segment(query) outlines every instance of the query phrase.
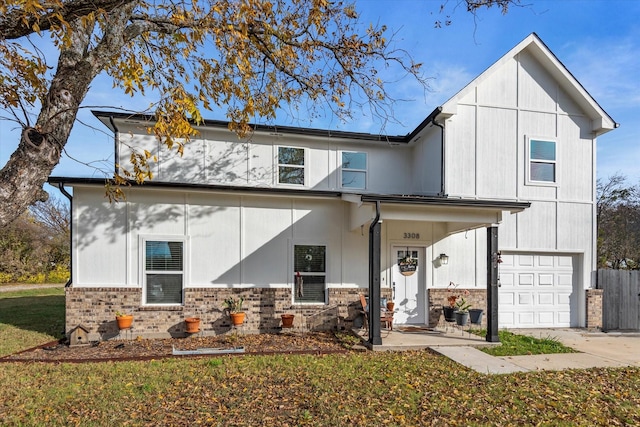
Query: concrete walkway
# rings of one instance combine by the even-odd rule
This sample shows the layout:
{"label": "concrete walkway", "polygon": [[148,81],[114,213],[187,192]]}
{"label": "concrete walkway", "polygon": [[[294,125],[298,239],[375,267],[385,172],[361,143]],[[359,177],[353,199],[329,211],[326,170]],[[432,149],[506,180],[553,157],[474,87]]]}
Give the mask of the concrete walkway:
{"label": "concrete walkway", "polygon": [[498,374],[544,370],[583,369],[603,367],[611,367],[640,366],[640,334],[591,332],[581,329],[567,329],[523,329],[510,331],[519,334],[532,336],[538,338],[553,338],[558,340],[563,344],[581,352],[579,353],[496,357],[490,356],[470,346],[435,346],[429,348],[461,364],[484,374]]}

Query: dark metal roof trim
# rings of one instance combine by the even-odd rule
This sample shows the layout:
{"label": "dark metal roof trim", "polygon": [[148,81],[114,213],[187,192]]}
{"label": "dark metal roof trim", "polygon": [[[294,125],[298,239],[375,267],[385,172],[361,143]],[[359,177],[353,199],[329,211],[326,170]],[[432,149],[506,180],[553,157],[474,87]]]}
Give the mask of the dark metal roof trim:
{"label": "dark metal roof trim", "polygon": [[[299,189],[272,187],[257,187],[221,185],[196,184],[149,181],[139,185],[134,181],[128,181],[132,188],[142,188],[188,190],[236,192],[306,197],[338,198],[345,194],[354,194],[334,191]],[[360,196],[362,202],[377,202],[393,204],[408,204],[455,207],[462,207],[515,209],[525,209],[531,206],[531,202],[520,202],[500,200],[462,199],[434,196],[365,194]],[[57,186],[61,184],[70,186],[77,185],[97,185],[104,186],[107,180],[98,178],[64,177],[49,177],[48,183]]]}
{"label": "dark metal roof trim", "polygon": [[501,208],[506,210],[511,209],[525,209],[531,206],[531,202],[522,202],[499,200],[477,199],[465,199],[430,196],[415,196],[393,195],[362,195],[361,202],[371,202],[380,201],[381,203],[398,204],[412,204],[438,206],[459,207],[494,208]]}
{"label": "dark metal roof trim", "polygon": [[[212,191],[242,192],[289,195],[292,196],[325,197],[334,198],[341,197],[342,193],[335,191],[326,191],[286,188],[255,187],[224,185],[193,184],[185,183],[177,183],[154,181],[147,181],[140,185],[134,181],[128,181],[129,188],[136,188],[141,189],[145,188],[185,190]],[[71,186],[76,185],[97,185],[104,186],[108,179],[92,178],[70,177],[49,177],[48,183],[54,185],[62,184]]]}
{"label": "dark metal roof trim", "polygon": [[[256,132],[261,132],[278,133],[322,137],[352,139],[376,142],[399,143],[407,143],[411,141],[410,136],[414,133],[401,136],[394,136],[356,132],[341,131],[294,127],[288,126],[272,126],[256,124],[249,124],[252,129]],[[155,119],[153,115],[133,114],[93,110],[92,113],[99,119],[108,119],[131,120],[154,122]],[[204,119],[202,124],[195,125],[223,129],[228,129],[229,122],[225,121]],[[108,121],[101,120],[110,130],[115,131]]]}

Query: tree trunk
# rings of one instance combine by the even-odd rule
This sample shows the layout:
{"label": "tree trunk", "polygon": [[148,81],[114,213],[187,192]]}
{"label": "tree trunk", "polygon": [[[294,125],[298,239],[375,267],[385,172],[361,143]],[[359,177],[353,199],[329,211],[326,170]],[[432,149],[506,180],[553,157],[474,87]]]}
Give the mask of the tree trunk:
{"label": "tree trunk", "polygon": [[78,20],[70,24],[71,41],[69,46],[61,48],[58,64],[47,95],[42,101],[42,107],[35,126],[25,128],[22,133],[20,143],[17,149],[0,172],[0,228],[4,227],[16,218],[34,202],[48,199],[48,194],[42,188],[55,166],[59,163],[62,151],[67,142],[77,115],[78,108],[86,95],[93,80],[114,55],[119,55],[123,42],[122,35],[133,6],[129,4],[112,10],[110,14],[112,25],[106,27],[106,33],[100,43],[96,44],[94,49],[89,49],[94,26]]}

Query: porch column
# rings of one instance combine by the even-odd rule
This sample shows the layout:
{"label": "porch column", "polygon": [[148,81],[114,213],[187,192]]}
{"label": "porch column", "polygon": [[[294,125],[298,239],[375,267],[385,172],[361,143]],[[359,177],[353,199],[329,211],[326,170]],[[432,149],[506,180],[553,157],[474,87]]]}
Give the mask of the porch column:
{"label": "porch column", "polygon": [[498,329],[498,264],[498,230],[497,226],[487,227],[487,307],[488,311],[486,341],[491,342],[499,342]]}
{"label": "porch column", "polygon": [[382,345],[381,334],[380,305],[381,290],[380,287],[381,280],[380,273],[380,262],[381,226],[379,221],[380,213],[380,202],[376,200],[376,215],[371,224],[369,230],[369,342],[370,345]]}

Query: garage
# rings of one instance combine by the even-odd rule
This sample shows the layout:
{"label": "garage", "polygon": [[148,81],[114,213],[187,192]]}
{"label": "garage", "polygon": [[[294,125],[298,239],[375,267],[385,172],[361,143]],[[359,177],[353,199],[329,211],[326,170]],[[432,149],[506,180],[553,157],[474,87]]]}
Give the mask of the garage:
{"label": "garage", "polygon": [[499,271],[499,327],[504,328],[571,327],[571,302],[574,285],[576,261],[576,257],[572,255],[544,254],[523,254],[503,253]]}

